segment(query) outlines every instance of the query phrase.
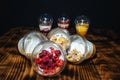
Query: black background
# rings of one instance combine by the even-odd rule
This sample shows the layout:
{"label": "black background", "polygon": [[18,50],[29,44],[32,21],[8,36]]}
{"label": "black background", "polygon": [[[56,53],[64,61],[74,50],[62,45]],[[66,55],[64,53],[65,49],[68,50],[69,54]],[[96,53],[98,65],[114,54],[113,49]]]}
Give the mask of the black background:
{"label": "black background", "polygon": [[[119,33],[119,21],[120,21],[118,17],[119,17],[119,4],[117,5],[117,2],[110,0],[1,0],[0,3],[0,27],[3,29],[0,29],[0,34],[2,34],[8,30],[13,27],[25,26],[27,27],[36,26],[37,28],[38,24],[38,20],[40,15],[44,13],[48,13],[52,15],[54,19],[54,27],[58,27],[56,25],[58,16],[62,14],[63,13],[67,14],[70,17],[71,21],[71,27],[74,27],[73,20],[74,22],[75,17],[83,14],[87,16],[90,19],[91,23],[90,27],[101,28],[106,28],[104,29],[110,28],[114,30]],[[114,4],[115,2],[116,4]]]}

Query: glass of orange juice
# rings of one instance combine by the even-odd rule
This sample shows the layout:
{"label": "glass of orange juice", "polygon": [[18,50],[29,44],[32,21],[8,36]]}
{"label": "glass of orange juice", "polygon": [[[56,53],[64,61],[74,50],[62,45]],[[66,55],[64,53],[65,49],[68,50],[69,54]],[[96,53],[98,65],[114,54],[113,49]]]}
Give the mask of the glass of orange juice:
{"label": "glass of orange juice", "polygon": [[76,16],[75,23],[76,33],[81,35],[84,36],[86,35],[89,27],[90,22],[88,18],[84,15],[82,15],[77,17]]}

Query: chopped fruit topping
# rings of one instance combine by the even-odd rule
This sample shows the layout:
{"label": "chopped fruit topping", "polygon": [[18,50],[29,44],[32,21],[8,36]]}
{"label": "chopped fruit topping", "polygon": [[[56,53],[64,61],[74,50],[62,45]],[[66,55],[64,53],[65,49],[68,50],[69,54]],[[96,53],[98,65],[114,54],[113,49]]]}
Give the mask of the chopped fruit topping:
{"label": "chopped fruit topping", "polygon": [[42,50],[42,51],[39,55],[40,59],[41,58],[47,55],[48,52],[46,50]]}
{"label": "chopped fruit topping", "polygon": [[69,62],[76,62],[76,63],[80,61],[81,60],[83,56],[82,56],[81,52],[76,49],[71,49],[73,50],[68,51],[68,55],[66,57]]}
{"label": "chopped fruit topping", "polygon": [[62,47],[63,49],[67,49],[68,45],[69,45],[69,41],[66,37],[62,36],[58,37],[53,35],[51,38],[51,42],[52,41],[56,43]]}
{"label": "chopped fruit topping", "polygon": [[63,66],[64,62],[64,60],[60,59],[59,58],[61,54],[60,50],[56,50],[52,47],[50,47],[50,52],[47,50],[43,50],[39,53],[39,57],[35,59],[35,63],[39,65],[39,66],[43,71],[43,75],[52,75],[59,71],[60,71],[60,67]]}

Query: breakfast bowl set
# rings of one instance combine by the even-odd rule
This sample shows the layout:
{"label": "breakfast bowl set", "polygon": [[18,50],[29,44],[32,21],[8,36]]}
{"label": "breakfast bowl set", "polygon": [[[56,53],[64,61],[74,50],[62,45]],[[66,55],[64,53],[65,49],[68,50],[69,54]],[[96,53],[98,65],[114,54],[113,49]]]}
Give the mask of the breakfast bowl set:
{"label": "breakfast bowl set", "polygon": [[[83,35],[77,34],[70,35],[70,33],[68,30],[68,25],[66,29],[64,25],[64,27],[64,28],[59,27],[55,28],[51,29],[52,24],[53,20],[48,14],[44,14],[46,15],[41,15],[43,16],[39,18],[43,18],[39,20],[43,22],[40,22],[39,27],[40,31],[32,31],[28,33],[25,34],[18,42],[18,49],[20,53],[26,57],[31,60],[32,66],[34,71],[38,73],[39,75],[47,77],[51,77],[56,76],[62,72],[65,68],[65,67],[68,63],[75,64],[79,64],[83,62],[85,60],[91,58],[95,55],[96,51],[96,49],[95,45],[84,37]],[[45,32],[47,32],[47,35],[42,34]],[[63,27],[63,24],[60,24],[59,22],[59,26],[62,25]],[[67,19],[63,19],[68,21],[70,21]],[[61,19],[63,18],[59,18],[59,20]],[[48,25],[50,26],[47,26]]]}

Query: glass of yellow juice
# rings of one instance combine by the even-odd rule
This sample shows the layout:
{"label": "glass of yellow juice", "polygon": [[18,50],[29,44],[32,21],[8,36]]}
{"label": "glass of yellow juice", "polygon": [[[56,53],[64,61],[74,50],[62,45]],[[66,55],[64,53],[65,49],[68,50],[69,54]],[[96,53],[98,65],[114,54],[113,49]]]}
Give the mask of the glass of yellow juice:
{"label": "glass of yellow juice", "polygon": [[90,23],[87,17],[83,15],[82,16],[78,16],[75,20],[75,26],[77,35],[78,34],[84,36],[87,34],[89,26],[89,22]]}
{"label": "glass of yellow juice", "polygon": [[83,36],[85,36],[87,33],[89,26],[90,25],[86,23],[82,24],[78,23],[76,25],[76,30],[77,34],[79,34]]}

